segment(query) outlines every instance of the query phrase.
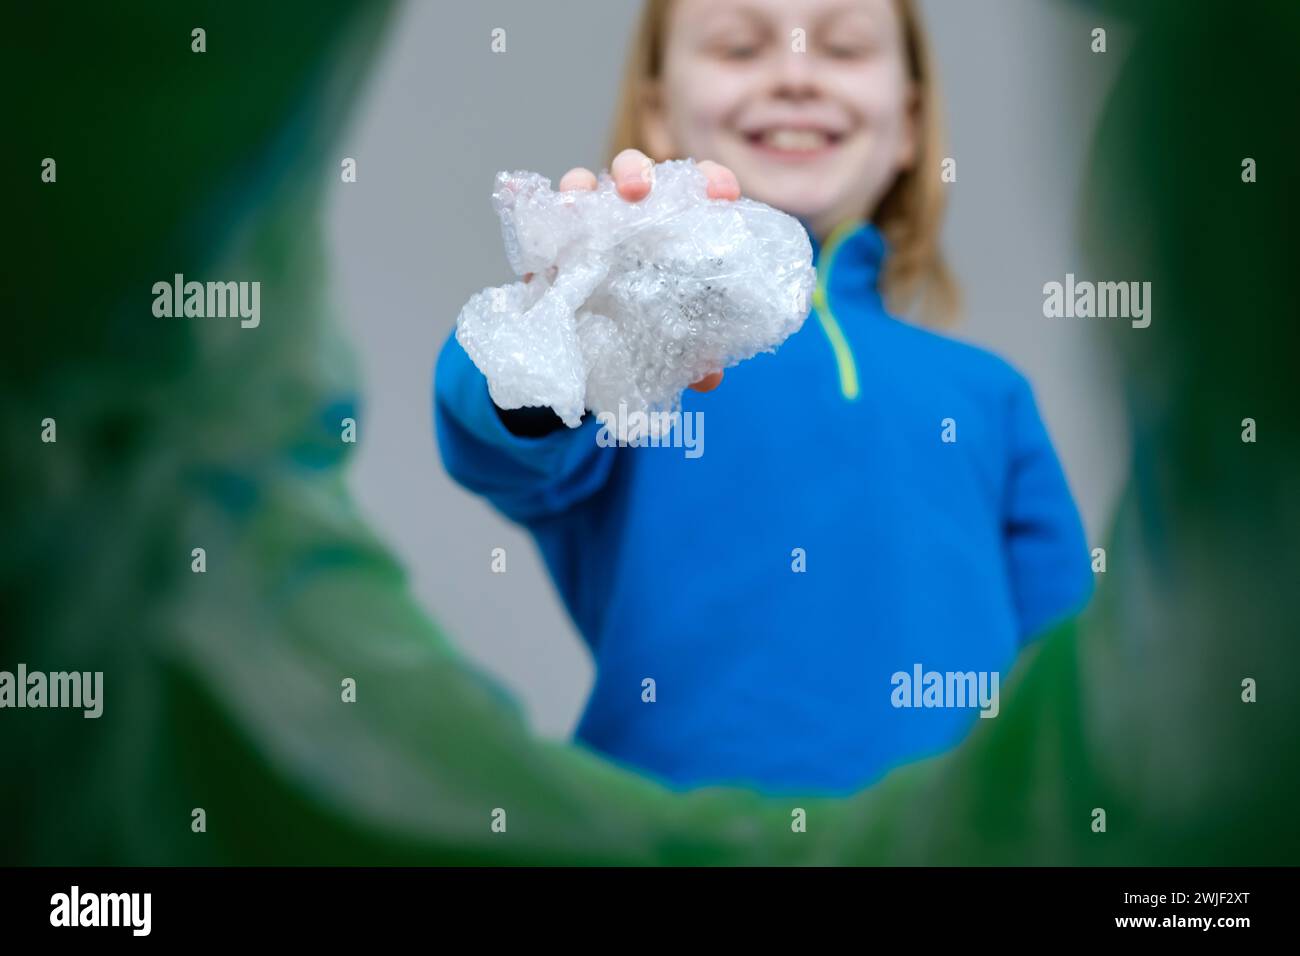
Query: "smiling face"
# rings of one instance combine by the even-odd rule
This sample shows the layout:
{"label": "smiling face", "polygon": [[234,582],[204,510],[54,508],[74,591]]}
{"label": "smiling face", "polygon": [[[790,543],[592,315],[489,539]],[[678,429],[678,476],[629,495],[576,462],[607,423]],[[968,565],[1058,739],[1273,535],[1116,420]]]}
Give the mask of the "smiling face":
{"label": "smiling face", "polygon": [[669,15],[660,79],[649,88],[644,124],[645,143],[657,158],[687,156],[718,161],[735,171],[745,194],[803,218],[822,239],[839,223],[858,218],[876,207],[899,173],[914,164],[916,153],[915,92],[911,86],[902,26],[894,0],[674,0]]}

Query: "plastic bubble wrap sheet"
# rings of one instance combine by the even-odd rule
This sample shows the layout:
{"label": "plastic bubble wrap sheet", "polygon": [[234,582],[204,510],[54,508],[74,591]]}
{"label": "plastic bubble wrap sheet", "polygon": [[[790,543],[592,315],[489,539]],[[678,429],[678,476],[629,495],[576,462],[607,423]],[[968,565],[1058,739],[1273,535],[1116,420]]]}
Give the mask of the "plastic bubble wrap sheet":
{"label": "plastic bubble wrap sheet", "polygon": [[457,339],[486,378],[492,400],[503,409],[548,405],[570,428],[578,426],[585,410],[617,416],[621,404],[626,412],[676,412],[686,386],[764,351],[772,351],[801,326],[809,311],[815,279],[808,236],[797,219],[754,200],[709,200],[706,177],[691,160],[657,164],[649,197],[633,204],[618,196],[609,175],[603,175],[595,191],[555,192],[546,178],[530,172],[499,173],[493,195],[509,262],[516,273],[534,278],[479,292],[463,308],[457,320]]}

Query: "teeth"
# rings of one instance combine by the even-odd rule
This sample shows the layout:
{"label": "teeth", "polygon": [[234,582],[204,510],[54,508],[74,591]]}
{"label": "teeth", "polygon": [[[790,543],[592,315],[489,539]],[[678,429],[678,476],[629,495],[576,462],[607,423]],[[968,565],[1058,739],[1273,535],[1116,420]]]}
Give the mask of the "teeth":
{"label": "teeth", "polygon": [[810,151],[822,148],[828,141],[828,135],[818,130],[778,128],[764,131],[760,137],[761,143],[776,149],[792,151]]}

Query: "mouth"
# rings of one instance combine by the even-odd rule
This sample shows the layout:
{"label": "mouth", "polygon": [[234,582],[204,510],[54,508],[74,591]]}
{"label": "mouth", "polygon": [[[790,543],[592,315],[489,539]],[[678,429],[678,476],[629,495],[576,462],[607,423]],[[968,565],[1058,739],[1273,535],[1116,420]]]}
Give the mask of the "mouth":
{"label": "mouth", "polygon": [[844,137],[842,133],[818,128],[774,126],[741,133],[743,137],[750,146],[771,157],[797,161],[818,158],[828,153],[838,145]]}

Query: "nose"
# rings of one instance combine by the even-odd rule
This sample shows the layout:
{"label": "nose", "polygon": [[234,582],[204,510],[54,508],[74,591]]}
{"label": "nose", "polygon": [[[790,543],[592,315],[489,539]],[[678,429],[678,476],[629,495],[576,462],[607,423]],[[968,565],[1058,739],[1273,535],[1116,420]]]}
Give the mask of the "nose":
{"label": "nose", "polygon": [[779,98],[795,100],[804,100],[816,97],[820,92],[817,80],[817,73],[813,54],[799,50],[792,38],[785,43],[774,59],[772,69],[772,94]]}

